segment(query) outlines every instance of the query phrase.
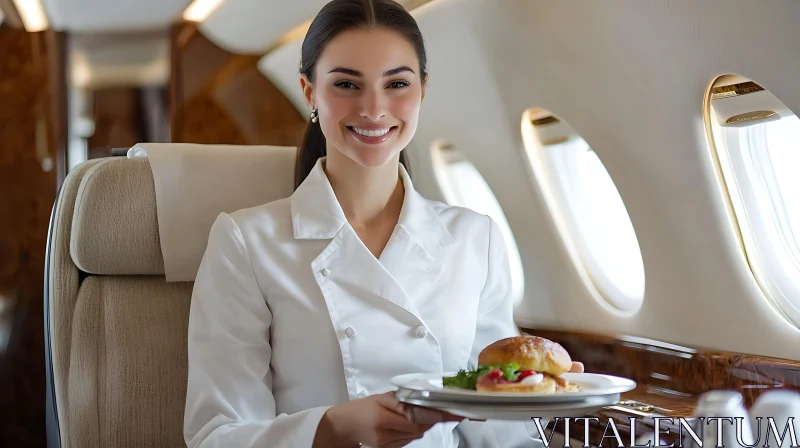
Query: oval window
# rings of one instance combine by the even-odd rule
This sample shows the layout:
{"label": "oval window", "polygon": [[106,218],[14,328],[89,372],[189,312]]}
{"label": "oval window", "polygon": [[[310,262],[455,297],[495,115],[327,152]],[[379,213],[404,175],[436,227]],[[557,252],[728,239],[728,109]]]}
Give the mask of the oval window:
{"label": "oval window", "polygon": [[523,118],[523,140],[536,177],[546,194],[548,205],[559,224],[561,235],[577,252],[578,266],[591,280],[593,285],[608,303],[617,309],[626,312],[636,312],[643,302],[645,287],[645,276],[643,262],[637,238],[626,208],[612,179],[598,156],[587,143],[565,122],[551,113],[540,109],[526,111]]}
{"label": "oval window", "polygon": [[712,150],[719,159],[723,174],[723,181],[730,196],[752,272],[764,292],[783,316],[800,327],[800,178],[797,174],[800,169],[800,119],[769,91],[752,80],[734,75],[725,75],[713,81],[705,99],[705,117]]}
{"label": "oval window", "polygon": [[492,218],[498,225],[506,242],[511,272],[512,294],[515,305],[521,302],[524,292],[524,274],[519,250],[504,213],[492,190],[475,166],[461,153],[448,144],[436,143],[431,148],[434,171],[445,198],[449,204],[468,208]]}

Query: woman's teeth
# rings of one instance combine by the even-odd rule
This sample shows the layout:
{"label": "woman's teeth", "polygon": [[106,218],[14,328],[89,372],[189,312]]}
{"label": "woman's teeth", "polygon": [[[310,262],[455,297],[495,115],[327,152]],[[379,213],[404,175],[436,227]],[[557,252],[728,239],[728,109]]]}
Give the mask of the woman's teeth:
{"label": "woman's teeth", "polygon": [[381,129],[371,130],[366,130],[355,127],[350,128],[357,133],[369,137],[379,137],[384,135],[388,133],[391,129],[391,127]]}

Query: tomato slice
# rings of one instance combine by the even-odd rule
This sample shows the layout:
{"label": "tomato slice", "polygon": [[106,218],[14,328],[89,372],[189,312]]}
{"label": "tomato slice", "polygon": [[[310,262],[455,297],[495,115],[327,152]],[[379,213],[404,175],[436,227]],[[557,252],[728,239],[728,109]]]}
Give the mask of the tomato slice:
{"label": "tomato slice", "polygon": [[489,378],[496,379],[497,379],[503,376],[504,375],[502,371],[503,370],[495,369],[488,373]]}

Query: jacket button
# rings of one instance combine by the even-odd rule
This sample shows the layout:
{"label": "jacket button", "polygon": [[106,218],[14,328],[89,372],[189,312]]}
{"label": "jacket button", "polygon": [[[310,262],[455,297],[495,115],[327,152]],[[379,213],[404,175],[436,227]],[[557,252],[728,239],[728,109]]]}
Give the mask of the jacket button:
{"label": "jacket button", "polygon": [[423,326],[418,326],[414,329],[414,333],[417,338],[423,338],[427,336],[428,332],[428,330]]}
{"label": "jacket button", "polygon": [[361,398],[365,398],[369,395],[368,394],[366,391],[362,391],[358,393],[358,397]]}
{"label": "jacket button", "polygon": [[349,338],[351,338],[355,336],[356,335],[356,331],[351,327],[347,327],[345,330],[345,335]]}
{"label": "jacket button", "polygon": [[331,272],[328,268],[323,268],[321,272],[323,276],[327,277],[328,276],[332,273]]}

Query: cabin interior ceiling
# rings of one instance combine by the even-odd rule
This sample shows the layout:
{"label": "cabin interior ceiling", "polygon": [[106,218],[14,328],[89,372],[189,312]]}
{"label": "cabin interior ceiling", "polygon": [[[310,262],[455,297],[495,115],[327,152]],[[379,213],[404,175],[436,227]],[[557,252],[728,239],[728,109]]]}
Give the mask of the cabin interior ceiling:
{"label": "cabin interior ceiling", "polygon": [[[742,74],[767,88],[795,112],[800,111],[800,90],[795,87],[800,64],[795,45],[800,39],[800,0],[775,0],[760,9],[747,0],[608,0],[603,2],[530,0],[435,0],[412,10],[426,38],[431,79],[415,139],[410,148],[415,185],[430,198],[444,200],[430,161],[430,145],[443,138],[476,164],[502,206],[515,237],[525,269],[525,300],[518,310],[519,324],[629,334],[699,347],[742,352],[800,360],[800,330],[777,314],[754,280],[739,241],[709,147],[703,119],[703,99],[711,82],[721,74]],[[613,311],[593,289],[553,220],[527,159],[521,131],[522,113],[533,107],[548,109],[570,124],[595,150],[616,184],[636,231],[645,266],[646,290],[643,305],[633,317]],[[220,47],[243,53],[259,53],[312,16],[325,0],[225,0],[199,29]],[[85,34],[101,27],[156,28],[176,19],[189,2],[181,0],[44,0],[53,25]],[[264,56],[258,67],[306,117],[307,112],[296,77],[302,39],[296,39]]]}
{"label": "cabin interior ceiling", "polygon": [[[78,77],[90,75],[92,85],[125,84],[133,83],[156,84],[164,82],[169,65],[167,41],[169,26],[179,20],[192,0],[41,0],[52,27],[81,37],[71,44],[73,66],[79,71]],[[262,55],[288,33],[309,20],[328,0],[221,0],[206,19],[199,24],[200,31],[210,40],[223,49],[233,53]],[[429,0],[399,0],[403,4],[412,8]],[[148,62],[136,63],[135,58],[144,56],[152,58]],[[95,53],[102,53],[102,61],[96,61]]]}
{"label": "cabin interior ceiling", "polygon": [[231,52],[262,54],[274,43],[297,26],[311,19],[328,0],[303,0],[299,1],[269,0],[225,0],[200,26],[200,30],[217,45]]}
{"label": "cabin interior ceiling", "polygon": [[165,28],[178,19],[192,0],[41,0],[51,26],[55,29],[66,30],[73,32],[98,32],[143,30]]}
{"label": "cabin interior ceiling", "polygon": [[98,88],[110,85],[166,85],[169,78],[170,66],[169,29],[146,30],[109,33],[79,32],[70,32],[70,58],[71,76],[74,85]]}

